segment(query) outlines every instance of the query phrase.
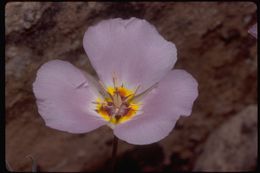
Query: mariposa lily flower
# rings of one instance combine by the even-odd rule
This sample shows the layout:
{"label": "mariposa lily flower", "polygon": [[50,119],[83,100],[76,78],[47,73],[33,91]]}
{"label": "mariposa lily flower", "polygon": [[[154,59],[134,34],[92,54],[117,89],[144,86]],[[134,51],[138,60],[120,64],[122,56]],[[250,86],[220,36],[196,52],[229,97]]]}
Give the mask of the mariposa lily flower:
{"label": "mariposa lily flower", "polygon": [[117,18],[102,21],[94,26],[88,28],[84,36],[83,43],[84,48],[92,64],[98,75],[99,79],[95,78],[67,62],[59,60],[53,60],[45,64],[38,70],[36,79],[33,85],[33,90],[37,100],[38,111],[43,118],[47,126],[56,129],[73,133],[83,133],[91,131],[103,125],[107,125],[113,129],[114,134],[120,139],[132,144],[148,144],[156,142],[166,137],[172,130],[176,122],[181,115],[191,115],[192,107],[194,101],[198,95],[198,85],[196,81],[190,74],[183,70],[171,70],[177,59],[177,51],[174,44],[164,39],[153,26],[146,21],[136,18],[131,18],[127,20]]}
{"label": "mariposa lily flower", "polygon": [[248,31],[250,34],[256,38],[257,38],[257,24],[254,24]]}

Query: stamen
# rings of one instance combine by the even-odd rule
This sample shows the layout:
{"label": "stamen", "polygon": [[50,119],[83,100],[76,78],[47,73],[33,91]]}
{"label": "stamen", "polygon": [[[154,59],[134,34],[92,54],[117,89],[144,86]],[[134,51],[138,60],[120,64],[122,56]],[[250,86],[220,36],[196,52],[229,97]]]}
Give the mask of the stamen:
{"label": "stamen", "polygon": [[[133,94],[128,94],[130,95],[126,96],[125,101],[129,102],[130,100],[131,99],[135,96],[138,90],[141,86],[142,85],[138,85],[138,86]],[[134,96],[132,98],[129,96]]]}
{"label": "stamen", "polygon": [[112,76],[114,88],[118,87],[117,86],[117,79],[116,74],[117,73],[113,72]]}
{"label": "stamen", "polygon": [[115,72],[114,74],[113,72],[113,86],[110,86],[106,88],[104,84],[100,81],[98,81],[102,90],[105,90],[107,96],[102,99],[98,99],[91,103],[96,104],[96,109],[95,111],[99,113],[103,118],[111,124],[115,125],[129,120],[130,119],[134,116],[135,116],[139,109],[140,104],[136,102],[132,102],[133,97],[134,98],[138,91],[141,86],[141,85],[137,86],[135,90],[130,90],[126,88],[123,88],[124,86],[122,82],[120,86],[118,83],[118,79]]}
{"label": "stamen", "polygon": [[141,93],[135,96],[128,101],[138,101],[150,92],[156,87],[157,87],[158,83],[159,82],[156,83],[149,88],[147,89]]}
{"label": "stamen", "polygon": [[[106,87],[105,86],[102,82],[103,81],[98,80],[100,81],[98,81],[102,88],[103,89],[106,91]],[[113,99],[111,94],[108,92],[106,92],[111,99]]]}
{"label": "stamen", "polygon": [[135,96],[138,90],[141,86],[142,85],[138,85],[134,93]]}
{"label": "stamen", "polygon": [[98,81],[101,86],[105,91],[106,89],[106,88],[104,84],[103,84],[101,80]]}
{"label": "stamen", "polygon": [[132,96],[134,96],[134,94],[130,94],[126,96],[125,97],[125,101],[129,101],[127,99],[131,97]]}

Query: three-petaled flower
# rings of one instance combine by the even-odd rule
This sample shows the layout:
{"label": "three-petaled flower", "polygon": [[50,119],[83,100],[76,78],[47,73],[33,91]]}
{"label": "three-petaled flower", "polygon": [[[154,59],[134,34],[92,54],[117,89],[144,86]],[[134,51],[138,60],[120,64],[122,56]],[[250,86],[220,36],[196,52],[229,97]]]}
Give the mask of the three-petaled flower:
{"label": "three-petaled flower", "polygon": [[167,136],[173,128],[180,115],[191,115],[192,107],[194,101],[198,95],[198,86],[197,82],[190,74],[183,70],[171,70],[177,59],[177,51],[174,44],[165,40],[151,24],[144,20],[133,18],[126,20],[117,18],[102,21],[96,25],[88,28],[83,39],[83,45],[92,65],[98,74],[98,80],[67,62],[59,60],[53,60],[43,65],[38,71],[36,79],[33,85],[33,90],[37,100],[38,111],[45,121],[46,125],[52,128],[73,133],[84,133],[95,129],[105,124],[110,126],[117,137],[131,144],[148,144],[156,142]]}

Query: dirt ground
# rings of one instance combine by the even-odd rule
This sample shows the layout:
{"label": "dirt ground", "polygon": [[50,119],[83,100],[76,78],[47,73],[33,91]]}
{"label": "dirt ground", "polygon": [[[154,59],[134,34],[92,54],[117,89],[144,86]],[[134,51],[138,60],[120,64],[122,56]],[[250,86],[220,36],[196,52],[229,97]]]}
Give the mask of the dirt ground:
{"label": "dirt ground", "polygon": [[188,117],[181,117],[169,136],[157,143],[143,146],[136,146],[120,141],[119,146],[117,170],[122,172],[161,171],[203,171],[207,170],[216,171],[231,171],[254,170],[257,165],[257,40],[248,33],[249,27],[257,21],[256,13],[257,7],[253,2],[208,2],[170,3],[156,2],[144,3],[130,2],[126,3],[106,2],[9,2],[5,8],[5,111],[5,157],[13,169],[19,171],[31,171],[31,161],[25,156],[30,155],[36,159],[41,171],[61,171],[65,172],[110,170],[111,164],[111,154],[113,135],[111,130],[105,126],[89,133],[77,135],[59,131],[46,127],[37,110],[35,99],[32,90],[32,84],[35,79],[38,68],[44,63],[52,59],[59,59],[68,61],[80,68],[95,74],[84,51],[82,43],[83,35],[87,28],[97,22],[104,19],[119,17],[123,18],[136,17],[145,19],[155,26],[164,38],[175,43],[178,51],[178,58],[175,68],[186,70],[196,78],[199,84],[199,95],[194,104],[192,115]]}

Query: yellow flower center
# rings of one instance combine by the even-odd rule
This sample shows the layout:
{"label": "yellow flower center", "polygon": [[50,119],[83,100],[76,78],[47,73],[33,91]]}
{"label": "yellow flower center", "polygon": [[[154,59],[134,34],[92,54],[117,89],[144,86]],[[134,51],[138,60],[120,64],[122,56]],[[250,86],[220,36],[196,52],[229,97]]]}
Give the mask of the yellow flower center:
{"label": "yellow flower center", "polygon": [[132,90],[126,88],[122,85],[123,86],[118,87],[114,85],[113,87],[110,86],[106,88],[106,91],[109,96],[110,97],[102,98],[97,98],[96,103],[95,101],[96,106],[96,110],[95,111],[100,114],[102,118],[109,122],[113,124],[118,124],[129,120],[135,116],[137,112],[140,108],[140,103],[135,102],[132,98],[134,97],[136,93]]}

